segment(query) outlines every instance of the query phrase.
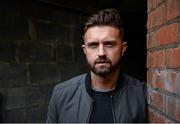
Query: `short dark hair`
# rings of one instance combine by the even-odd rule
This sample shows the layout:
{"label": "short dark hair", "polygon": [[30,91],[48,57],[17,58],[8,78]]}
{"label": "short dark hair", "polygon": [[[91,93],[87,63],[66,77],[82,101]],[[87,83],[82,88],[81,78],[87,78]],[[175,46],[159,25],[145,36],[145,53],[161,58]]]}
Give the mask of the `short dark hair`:
{"label": "short dark hair", "polygon": [[102,10],[91,16],[90,16],[84,24],[84,27],[83,36],[88,29],[89,28],[95,26],[102,26],[106,25],[111,26],[118,28],[122,37],[123,37],[124,33],[123,28],[123,22],[119,13],[116,9],[104,9],[106,10]]}

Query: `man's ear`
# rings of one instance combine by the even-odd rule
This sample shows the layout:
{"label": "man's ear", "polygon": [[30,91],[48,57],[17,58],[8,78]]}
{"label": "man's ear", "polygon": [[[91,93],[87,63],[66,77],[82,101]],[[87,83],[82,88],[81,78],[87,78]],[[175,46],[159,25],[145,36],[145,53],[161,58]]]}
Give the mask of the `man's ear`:
{"label": "man's ear", "polygon": [[85,46],[83,43],[82,48],[85,55],[86,55],[86,51]]}
{"label": "man's ear", "polygon": [[127,48],[127,42],[123,42],[122,55],[123,56]]}

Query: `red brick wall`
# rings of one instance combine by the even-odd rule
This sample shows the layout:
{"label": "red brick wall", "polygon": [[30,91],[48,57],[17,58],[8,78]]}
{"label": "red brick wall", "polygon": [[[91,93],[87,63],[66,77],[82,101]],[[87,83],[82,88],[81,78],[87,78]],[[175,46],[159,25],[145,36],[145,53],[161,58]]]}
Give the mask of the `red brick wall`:
{"label": "red brick wall", "polygon": [[148,30],[147,37],[147,66],[148,70],[147,72],[148,94],[148,99],[149,121],[152,122],[180,122],[180,0],[148,0],[148,19],[147,26]]}

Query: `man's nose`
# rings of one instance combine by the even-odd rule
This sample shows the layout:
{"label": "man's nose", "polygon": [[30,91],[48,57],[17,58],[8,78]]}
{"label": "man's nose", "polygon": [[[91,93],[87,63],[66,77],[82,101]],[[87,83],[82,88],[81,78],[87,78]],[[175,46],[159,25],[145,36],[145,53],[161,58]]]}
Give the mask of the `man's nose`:
{"label": "man's nose", "polygon": [[106,51],[103,45],[100,45],[98,51],[98,56],[101,57],[105,56],[106,55]]}

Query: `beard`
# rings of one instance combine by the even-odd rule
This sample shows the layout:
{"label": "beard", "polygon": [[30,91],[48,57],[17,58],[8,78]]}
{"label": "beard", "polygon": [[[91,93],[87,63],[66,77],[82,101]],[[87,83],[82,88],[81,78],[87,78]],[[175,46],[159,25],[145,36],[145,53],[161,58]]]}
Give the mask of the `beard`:
{"label": "beard", "polygon": [[[112,62],[109,58],[105,57],[101,58],[97,58],[94,62],[92,66],[89,62],[88,64],[89,66],[91,71],[95,73],[97,75],[101,76],[105,76],[111,73],[117,69],[119,68],[120,64],[120,58],[119,61],[117,63],[113,64],[112,63]],[[104,66],[105,65],[99,66],[98,65],[98,64],[102,64],[102,63],[106,65]]]}

